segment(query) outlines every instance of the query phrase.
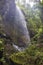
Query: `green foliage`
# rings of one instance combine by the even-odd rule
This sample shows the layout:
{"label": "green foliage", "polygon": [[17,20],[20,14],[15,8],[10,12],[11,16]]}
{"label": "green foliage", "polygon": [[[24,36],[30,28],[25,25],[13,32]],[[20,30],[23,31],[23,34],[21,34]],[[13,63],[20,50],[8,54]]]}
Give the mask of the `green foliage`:
{"label": "green foliage", "polygon": [[4,50],[4,40],[2,39],[0,39],[0,52],[3,48]]}
{"label": "green foliage", "polygon": [[4,48],[4,40],[0,38],[0,62],[4,62],[3,52]]}
{"label": "green foliage", "polygon": [[[35,42],[35,43],[38,43],[43,40],[42,37],[43,36],[43,23],[40,17],[41,12],[39,8],[40,6],[39,6],[40,4],[36,4],[36,5],[34,5],[34,7],[32,8],[29,5],[27,7],[21,6],[20,7],[24,14],[25,15],[25,18],[27,22],[27,26],[30,33],[31,41],[33,43]],[[39,39],[40,41],[38,41]],[[41,38],[41,39],[40,38]],[[42,40],[41,39],[42,39]]]}
{"label": "green foliage", "polygon": [[[19,5],[24,15],[25,15],[25,18],[27,22],[27,26],[30,33],[30,36],[31,36],[31,42],[33,45],[31,45],[27,49],[22,52],[14,53],[12,54],[13,51],[11,51],[12,50],[12,47],[9,44],[7,48],[9,47],[8,51],[6,49],[4,49],[4,39],[2,39],[0,38],[0,53],[4,49],[4,54],[0,60],[0,62],[3,62],[6,63],[5,65],[9,64],[9,63],[6,63],[6,60],[4,58],[6,58],[7,55],[7,58],[8,58],[8,52],[9,52],[9,53],[11,56],[9,57],[14,63],[20,64],[20,65],[43,65],[43,20],[41,20],[40,16],[42,16],[43,17],[43,14],[42,13],[43,13],[43,11],[42,11],[43,9],[39,8],[40,6],[41,5],[42,8],[43,8],[43,0],[42,1],[40,4],[34,5],[34,7],[32,8],[29,5],[27,7],[24,7],[24,5],[21,6],[21,5],[18,3],[19,6]],[[4,34],[3,28],[5,27],[2,24],[0,24],[0,33]],[[2,17],[0,16],[0,20],[2,21]],[[18,43],[16,39],[16,42]],[[41,39],[42,41],[40,42]],[[17,38],[15,37],[15,39]],[[41,43],[42,43],[42,46]],[[40,10],[42,10],[40,11]],[[40,15],[40,14],[42,14]],[[1,28],[1,27],[3,27]],[[15,32],[15,33],[17,33]],[[19,0],[18,0],[19,1]],[[43,18],[42,18],[43,19]],[[1,32],[2,31],[2,32]],[[25,41],[25,40],[24,40]],[[8,42],[7,42],[8,43]],[[40,43],[39,42],[40,42]],[[6,47],[5,47],[6,48]],[[11,47],[11,48],[10,47]],[[14,50],[14,49],[13,49]],[[7,53],[6,52],[7,52]],[[11,52],[11,53],[10,52]],[[0,55],[1,55],[1,54]]]}
{"label": "green foliage", "polygon": [[[23,52],[19,52],[15,54],[15,53],[10,56],[10,57],[12,61],[22,65],[43,65],[43,52],[42,51],[38,51],[42,48],[39,48],[35,45],[31,45]],[[43,50],[43,48],[41,49]]]}

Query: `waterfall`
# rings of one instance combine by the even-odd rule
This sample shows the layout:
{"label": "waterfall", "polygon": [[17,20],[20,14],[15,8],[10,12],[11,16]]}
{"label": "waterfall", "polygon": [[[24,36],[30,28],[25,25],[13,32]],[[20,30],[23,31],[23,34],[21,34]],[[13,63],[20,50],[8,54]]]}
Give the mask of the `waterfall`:
{"label": "waterfall", "polygon": [[[15,44],[12,45],[17,48],[16,49],[18,49],[20,51],[24,47],[24,48],[28,46],[30,42],[30,36],[29,36],[29,32],[27,28],[27,24],[25,20],[25,18],[20,8],[14,3],[14,0],[3,0],[3,2],[2,1],[0,1],[1,4],[0,4],[0,8],[1,10],[0,10],[0,15],[2,17],[2,21],[0,20],[1,24],[4,26],[1,26],[3,32],[4,31],[5,34],[7,34],[8,36],[10,36],[13,42],[15,42]],[[4,5],[2,5],[4,3]],[[1,5],[2,5],[2,8]],[[5,1],[5,2],[4,2]],[[2,2],[2,3],[1,2]],[[16,46],[17,45],[17,46]]]}
{"label": "waterfall", "polygon": [[[16,10],[17,8],[16,13],[15,20],[16,18],[16,23],[18,27],[17,27],[19,32],[22,33],[26,38],[27,36],[28,42],[27,40],[28,44],[30,42],[30,38],[29,33],[27,28],[27,24],[25,20],[25,18],[22,12],[19,7],[20,6],[16,6]],[[21,51],[22,51],[27,47],[20,47],[14,44],[13,45],[13,46],[16,50]],[[21,21],[21,22],[20,23],[20,21]],[[18,23],[19,23],[19,24],[18,25]]]}
{"label": "waterfall", "polygon": [[14,49],[16,49],[18,51],[22,51],[26,48],[23,47],[20,47],[14,44],[13,45]]}

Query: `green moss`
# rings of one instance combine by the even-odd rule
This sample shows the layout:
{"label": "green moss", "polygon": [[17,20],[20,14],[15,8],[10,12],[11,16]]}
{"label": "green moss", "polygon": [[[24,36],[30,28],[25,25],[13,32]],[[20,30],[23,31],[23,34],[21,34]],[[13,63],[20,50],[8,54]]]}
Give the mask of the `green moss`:
{"label": "green moss", "polygon": [[10,59],[14,62],[19,63],[17,64],[28,65],[33,65],[31,64],[36,65],[42,65],[43,63],[43,52],[39,51],[40,48],[36,48],[38,47],[34,45],[30,45],[32,46],[28,46],[30,47],[28,48],[23,52],[19,52],[15,54],[15,53],[10,56]]}

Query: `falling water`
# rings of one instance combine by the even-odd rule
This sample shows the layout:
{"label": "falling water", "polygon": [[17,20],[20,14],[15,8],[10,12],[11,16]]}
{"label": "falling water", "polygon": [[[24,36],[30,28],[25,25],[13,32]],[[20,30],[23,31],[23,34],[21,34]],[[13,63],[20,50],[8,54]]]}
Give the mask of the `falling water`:
{"label": "falling water", "polygon": [[[1,1],[0,2],[1,3],[0,6],[0,17],[2,17],[2,21],[0,18],[0,23],[3,25],[1,27],[5,34],[9,35],[13,41],[14,42],[16,43],[12,45],[14,46],[14,47],[20,51],[22,48],[28,46],[28,45],[30,42],[30,38],[29,33],[27,28],[27,24],[25,20],[25,18],[22,12],[18,6],[16,6],[16,3],[15,5],[14,0],[3,0],[2,4]],[[4,3],[4,4],[3,5],[3,3]],[[2,8],[1,6],[2,5]],[[17,45],[17,46],[16,47],[16,45]],[[20,49],[20,47],[21,47],[21,48]]]}
{"label": "falling water", "polygon": [[[15,16],[16,18],[15,19],[16,19],[16,21],[17,21],[16,23],[18,27],[17,28],[18,28],[18,31],[24,35],[25,37],[27,37],[28,41],[27,41],[29,43],[30,42],[30,36],[29,36],[29,33],[27,28],[27,25],[26,24],[28,24],[26,23],[24,15],[23,15],[22,11],[20,9],[18,6],[15,7],[18,9],[16,10],[17,12],[16,12],[16,16]],[[13,44],[13,47],[16,48],[18,51],[21,51],[24,50],[24,47],[19,47],[19,46]],[[17,23],[17,22],[19,22]],[[20,21],[21,21],[21,22]],[[19,23],[19,24],[18,24]]]}
{"label": "falling water", "polygon": [[14,44],[13,45],[14,49],[16,49],[16,51],[24,51],[25,48],[24,47],[20,47]]}

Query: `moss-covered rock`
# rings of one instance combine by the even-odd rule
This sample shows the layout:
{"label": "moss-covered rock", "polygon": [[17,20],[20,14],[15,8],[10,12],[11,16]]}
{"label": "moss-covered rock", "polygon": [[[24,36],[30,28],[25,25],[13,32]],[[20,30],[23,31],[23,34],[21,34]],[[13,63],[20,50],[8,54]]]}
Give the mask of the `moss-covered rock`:
{"label": "moss-covered rock", "polygon": [[19,52],[15,54],[15,53],[10,56],[10,59],[15,63],[17,63],[23,65],[43,65],[43,52],[38,50],[42,49],[37,47],[38,46],[32,45],[30,46],[28,47],[30,48],[25,49],[27,50],[23,52]]}

